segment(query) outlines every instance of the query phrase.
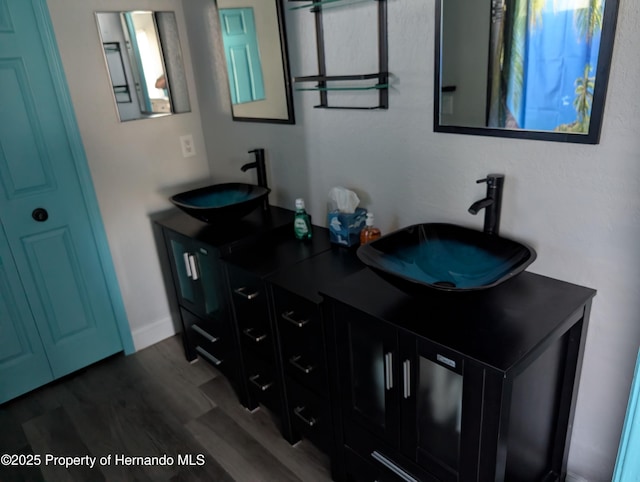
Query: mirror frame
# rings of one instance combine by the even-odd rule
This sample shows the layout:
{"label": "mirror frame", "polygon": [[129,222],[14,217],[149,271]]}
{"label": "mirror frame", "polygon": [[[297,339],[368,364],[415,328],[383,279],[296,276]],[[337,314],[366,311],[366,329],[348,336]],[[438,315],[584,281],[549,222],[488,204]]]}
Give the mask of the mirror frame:
{"label": "mirror frame", "polygon": [[[285,91],[287,118],[247,117],[249,116],[236,116],[231,101],[231,94],[229,85],[228,74],[226,70],[226,54],[223,45],[222,32],[220,23],[218,22],[219,29],[217,41],[225,63],[225,75],[228,94],[232,117],[233,121],[266,123],[289,124],[295,124],[295,117],[293,105],[293,101],[292,82],[290,72],[288,49],[285,21],[284,0],[265,0],[274,2],[278,24],[278,30],[280,41],[280,50],[283,67],[283,87]],[[214,0],[217,15],[220,9],[218,0]]]}
{"label": "mirror frame", "polygon": [[596,75],[597,80],[594,91],[589,130],[587,134],[547,131],[522,130],[481,127],[475,127],[451,125],[444,125],[440,123],[440,112],[442,89],[441,77],[442,31],[442,2],[447,0],[436,0],[435,23],[435,47],[434,60],[435,64],[434,87],[434,132],[438,132],[525,139],[588,144],[599,144],[606,94],[611,64],[618,12],[619,0],[606,0],[603,17],[603,23]]}

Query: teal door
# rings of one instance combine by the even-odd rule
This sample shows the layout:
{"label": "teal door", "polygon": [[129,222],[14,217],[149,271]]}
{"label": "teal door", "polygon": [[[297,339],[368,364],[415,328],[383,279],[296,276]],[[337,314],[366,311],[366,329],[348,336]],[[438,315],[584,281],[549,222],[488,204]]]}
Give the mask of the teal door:
{"label": "teal door", "polygon": [[72,113],[53,36],[45,0],[0,0],[0,227],[0,403],[36,387],[49,380],[60,377],[96,361],[123,350],[123,341],[130,352],[130,333],[118,330],[122,324],[120,300],[114,298],[112,267],[106,265],[104,233],[98,229],[97,210],[75,119]]}
{"label": "teal door", "polygon": [[232,105],[265,99],[264,85],[254,17],[252,8],[234,8],[232,9],[220,9],[219,13],[224,47],[226,58]]}

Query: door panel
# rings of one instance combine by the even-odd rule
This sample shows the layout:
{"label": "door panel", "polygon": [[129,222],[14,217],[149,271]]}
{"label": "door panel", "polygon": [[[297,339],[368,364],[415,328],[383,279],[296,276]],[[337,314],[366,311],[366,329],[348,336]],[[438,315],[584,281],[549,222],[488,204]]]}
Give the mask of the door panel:
{"label": "door panel", "polygon": [[[20,282],[20,281],[0,225],[0,382],[0,403],[52,380],[53,376]],[[12,383],[4,383],[4,380],[12,380]]]}
{"label": "door panel", "polygon": [[[66,95],[55,86],[54,73],[58,75],[55,59],[50,60],[52,40],[42,28],[49,22],[44,1],[0,1],[0,62],[0,214],[9,248],[54,375],[58,377],[122,350],[122,344],[96,237],[90,217],[75,158],[78,154],[72,147],[76,127],[63,113],[58,95]],[[31,214],[38,208],[46,209],[49,218],[39,223]]]}
{"label": "door panel", "polygon": [[223,41],[226,57],[232,104],[238,104],[265,99],[264,86],[253,8],[234,8],[232,9],[221,9],[219,14],[222,28]]}
{"label": "door panel", "polygon": [[342,403],[346,419],[359,424],[395,448],[399,443],[400,419],[398,393],[400,383],[398,365],[398,344],[396,329],[361,312],[340,304],[335,307],[339,364],[339,369],[342,376],[340,381],[342,388]]}
{"label": "door panel", "polygon": [[53,187],[51,170],[39,121],[37,116],[36,103],[30,91],[24,63],[18,59],[1,59],[0,64],[0,102],[4,122],[0,123],[0,139],[4,140],[0,154],[0,172],[7,197],[13,199],[19,196],[52,189]]}

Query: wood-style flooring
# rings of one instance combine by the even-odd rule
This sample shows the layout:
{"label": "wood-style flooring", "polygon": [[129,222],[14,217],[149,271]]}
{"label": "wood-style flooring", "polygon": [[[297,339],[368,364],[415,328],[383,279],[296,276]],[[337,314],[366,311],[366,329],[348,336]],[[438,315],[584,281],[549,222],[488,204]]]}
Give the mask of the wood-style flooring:
{"label": "wood-style flooring", "polygon": [[[130,356],[117,355],[0,406],[0,454],[22,454],[25,461],[40,455],[40,466],[0,466],[0,481],[83,481],[248,481],[307,481],[318,482],[331,480],[328,458],[305,439],[293,447],[281,438],[276,422],[264,407],[252,413],[241,406],[226,379],[204,361],[189,364],[184,357],[179,336],[175,336]],[[53,459],[45,460],[47,456],[97,456],[94,468],[83,465],[73,465],[67,468],[53,464]],[[166,458],[161,465],[128,465],[123,456],[148,457],[173,457],[173,463]],[[189,454],[193,465],[185,465]]]}

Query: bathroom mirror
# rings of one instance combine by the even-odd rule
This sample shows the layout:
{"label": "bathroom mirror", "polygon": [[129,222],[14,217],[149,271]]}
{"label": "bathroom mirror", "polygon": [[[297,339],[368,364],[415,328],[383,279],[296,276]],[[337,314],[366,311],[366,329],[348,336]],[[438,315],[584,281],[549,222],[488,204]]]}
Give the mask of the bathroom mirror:
{"label": "bathroom mirror", "polygon": [[96,19],[112,89],[120,121],[124,121],[157,117],[191,111],[176,21],[174,12],[128,11],[126,12],[96,12]]}
{"label": "bathroom mirror", "polygon": [[283,6],[282,0],[216,0],[220,24],[220,43],[224,51],[226,61],[232,116],[237,121],[295,124],[294,117]]}
{"label": "bathroom mirror", "polygon": [[618,0],[437,0],[436,5],[436,25],[434,131],[443,132],[594,144],[599,141],[613,45],[618,7]]}

